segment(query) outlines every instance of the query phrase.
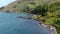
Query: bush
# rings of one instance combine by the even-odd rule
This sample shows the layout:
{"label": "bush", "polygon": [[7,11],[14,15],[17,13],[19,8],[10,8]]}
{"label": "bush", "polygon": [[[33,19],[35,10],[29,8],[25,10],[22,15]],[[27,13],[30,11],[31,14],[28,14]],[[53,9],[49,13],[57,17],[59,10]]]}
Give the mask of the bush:
{"label": "bush", "polygon": [[56,2],[54,3],[53,3],[42,6],[41,5],[34,8],[34,9],[30,12],[37,15],[41,15],[41,17],[35,16],[38,18],[39,19],[41,19],[39,18],[44,17],[43,19],[46,21],[44,22],[45,24],[55,26],[57,30],[58,34],[60,34],[60,2]]}

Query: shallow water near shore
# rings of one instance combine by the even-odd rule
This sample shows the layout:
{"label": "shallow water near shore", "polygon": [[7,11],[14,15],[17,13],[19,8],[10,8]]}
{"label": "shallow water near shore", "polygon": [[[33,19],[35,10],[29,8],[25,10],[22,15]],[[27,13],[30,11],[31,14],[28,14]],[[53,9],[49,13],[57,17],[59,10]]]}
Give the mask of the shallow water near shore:
{"label": "shallow water near shore", "polygon": [[16,17],[21,16],[27,18],[29,17],[29,14],[19,13],[21,14],[8,13],[0,13],[0,34],[50,34],[50,31],[46,28],[40,27],[40,26],[38,22],[39,21],[32,20],[34,19],[28,19],[18,18]]}

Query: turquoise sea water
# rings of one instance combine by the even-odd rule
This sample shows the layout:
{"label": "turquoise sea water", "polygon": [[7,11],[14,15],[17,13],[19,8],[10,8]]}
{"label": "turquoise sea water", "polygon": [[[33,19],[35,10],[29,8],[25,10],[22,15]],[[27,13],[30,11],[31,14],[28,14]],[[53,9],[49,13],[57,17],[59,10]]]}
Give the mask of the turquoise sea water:
{"label": "turquoise sea water", "polygon": [[7,13],[0,13],[0,34],[50,34],[50,31],[46,28],[41,27],[37,24],[39,24],[38,21],[36,21],[32,19],[29,20],[29,19],[18,18],[16,17],[21,16],[26,18],[30,15],[21,13],[19,14]]}

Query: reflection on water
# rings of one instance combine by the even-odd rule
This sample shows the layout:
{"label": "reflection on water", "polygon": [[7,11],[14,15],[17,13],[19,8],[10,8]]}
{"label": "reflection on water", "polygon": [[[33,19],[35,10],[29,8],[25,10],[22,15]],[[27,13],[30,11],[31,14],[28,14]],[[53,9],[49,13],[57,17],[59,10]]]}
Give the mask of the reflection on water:
{"label": "reflection on water", "polygon": [[50,31],[46,28],[41,27],[39,26],[37,21],[30,19],[31,20],[20,18],[16,18],[17,16],[28,17],[28,14],[22,14],[24,13],[18,14],[6,13],[0,13],[0,34],[50,34]]}

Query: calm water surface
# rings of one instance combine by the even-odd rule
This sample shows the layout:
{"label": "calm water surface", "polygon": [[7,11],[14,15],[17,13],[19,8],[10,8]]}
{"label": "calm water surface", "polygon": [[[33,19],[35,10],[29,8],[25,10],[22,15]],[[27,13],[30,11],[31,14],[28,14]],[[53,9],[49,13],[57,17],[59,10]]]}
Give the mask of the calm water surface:
{"label": "calm water surface", "polygon": [[38,24],[38,22],[32,19],[28,20],[30,19],[17,18],[19,16],[26,17],[26,18],[30,15],[26,14],[22,14],[24,13],[18,14],[6,13],[0,13],[0,34],[50,34],[50,31],[46,28],[40,27]]}

